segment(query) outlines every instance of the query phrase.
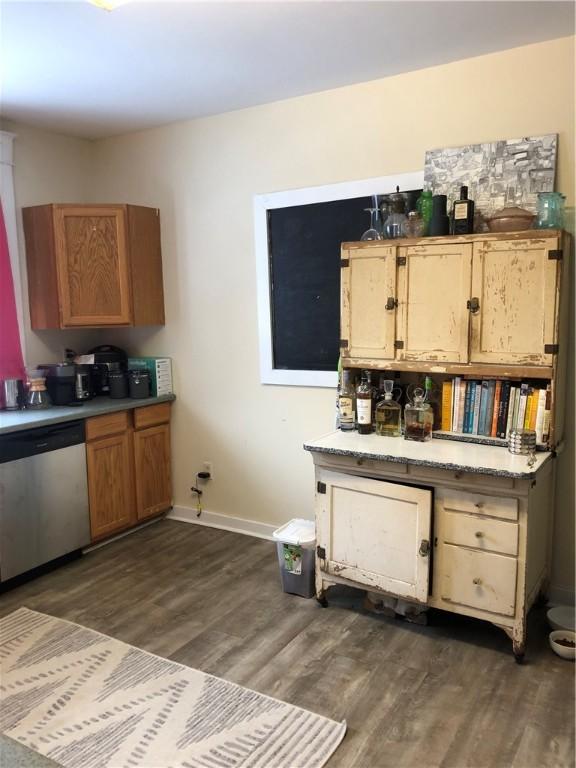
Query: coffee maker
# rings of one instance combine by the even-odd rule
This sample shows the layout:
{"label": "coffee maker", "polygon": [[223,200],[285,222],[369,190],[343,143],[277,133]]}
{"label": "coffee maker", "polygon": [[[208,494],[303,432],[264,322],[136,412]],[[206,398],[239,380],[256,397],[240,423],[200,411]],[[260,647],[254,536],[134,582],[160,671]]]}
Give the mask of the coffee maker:
{"label": "coffee maker", "polygon": [[80,358],[81,361],[89,364],[85,367],[91,368],[92,379],[94,390],[96,395],[100,395],[109,396],[110,392],[109,373],[115,371],[120,371],[125,372],[127,368],[127,353],[123,350],[117,347],[110,345],[101,345],[94,348]]}

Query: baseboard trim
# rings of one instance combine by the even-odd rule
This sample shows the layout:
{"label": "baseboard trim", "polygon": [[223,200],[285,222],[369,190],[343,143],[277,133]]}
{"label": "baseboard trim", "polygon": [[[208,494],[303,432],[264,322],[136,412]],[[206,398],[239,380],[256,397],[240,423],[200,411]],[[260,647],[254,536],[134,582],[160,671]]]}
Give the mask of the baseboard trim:
{"label": "baseboard trim", "polygon": [[184,506],[174,506],[167,516],[168,519],[244,534],[268,540],[273,540],[273,532],[278,526],[261,522],[230,516],[207,510],[203,510],[200,517],[197,517],[197,512],[196,508]]}
{"label": "baseboard trim", "polygon": [[575,606],[575,590],[568,587],[557,586],[551,585],[549,589],[548,600],[549,603],[554,604]]}

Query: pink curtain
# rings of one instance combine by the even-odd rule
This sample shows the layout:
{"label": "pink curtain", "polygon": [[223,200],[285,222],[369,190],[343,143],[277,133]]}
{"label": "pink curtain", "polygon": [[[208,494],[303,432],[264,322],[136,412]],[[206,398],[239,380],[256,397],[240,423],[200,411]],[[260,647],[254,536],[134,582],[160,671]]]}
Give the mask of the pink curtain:
{"label": "pink curtain", "polygon": [[21,348],[18,324],[13,281],[4,216],[1,204],[0,205],[0,380],[12,378],[26,379]]}

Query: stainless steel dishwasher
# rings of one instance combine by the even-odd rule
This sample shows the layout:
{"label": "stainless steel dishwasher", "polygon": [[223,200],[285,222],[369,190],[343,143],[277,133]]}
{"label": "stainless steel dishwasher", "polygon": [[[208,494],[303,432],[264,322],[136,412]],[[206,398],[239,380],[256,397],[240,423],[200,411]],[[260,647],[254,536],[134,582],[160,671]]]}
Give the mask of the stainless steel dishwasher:
{"label": "stainless steel dishwasher", "polygon": [[90,543],[90,537],[84,421],[79,420],[0,435],[0,581],[4,582],[27,571],[82,548]]}

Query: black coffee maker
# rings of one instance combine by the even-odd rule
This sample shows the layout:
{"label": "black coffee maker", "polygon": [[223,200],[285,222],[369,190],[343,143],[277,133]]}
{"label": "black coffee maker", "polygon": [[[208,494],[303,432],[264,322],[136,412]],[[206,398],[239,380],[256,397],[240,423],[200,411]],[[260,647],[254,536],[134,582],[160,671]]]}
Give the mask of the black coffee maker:
{"label": "black coffee maker", "polygon": [[121,371],[125,373],[127,368],[127,353],[123,350],[117,347],[110,345],[100,345],[90,350],[86,356],[94,358],[91,364],[92,374],[92,381],[94,389],[96,395],[110,396],[110,390],[109,373]]}

